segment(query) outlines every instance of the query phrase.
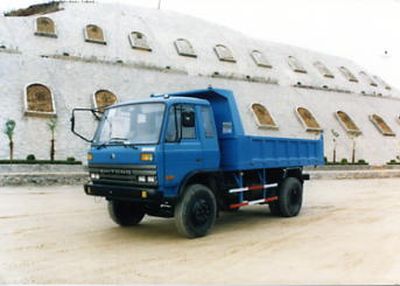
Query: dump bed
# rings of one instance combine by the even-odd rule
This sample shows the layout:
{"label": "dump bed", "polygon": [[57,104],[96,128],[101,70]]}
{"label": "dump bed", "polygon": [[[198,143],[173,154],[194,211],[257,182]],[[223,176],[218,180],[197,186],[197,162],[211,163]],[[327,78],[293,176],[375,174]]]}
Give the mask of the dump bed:
{"label": "dump bed", "polygon": [[281,168],[305,166],[315,165],[319,165],[323,164],[323,140],[322,135],[319,140],[284,138],[249,136],[239,136],[235,138],[224,138],[220,140],[221,160],[221,168],[224,170],[243,170],[259,168]]}
{"label": "dump bed", "polygon": [[213,110],[215,122],[217,128],[219,144],[221,155],[220,168],[227,171],[234,170],[245,170],[261,168],[285,168],[318,165],[324,164],[323,140],[322,134],[318,140],[307,139],[251,136],[245,134],[240,115],[233,93],[229,90],[210,88],[206,90],[201,90],[172,94],[172,96],[183,96],[199,98],[209,101]]}

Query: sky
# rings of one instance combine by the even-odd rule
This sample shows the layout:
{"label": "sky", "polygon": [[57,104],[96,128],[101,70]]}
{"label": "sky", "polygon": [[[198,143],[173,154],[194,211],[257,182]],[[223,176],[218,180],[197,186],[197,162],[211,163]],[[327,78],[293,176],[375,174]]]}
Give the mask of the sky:
{"label": "sky", "polygon": [[[293,45],[321,52],[351,59],[371,73],[380,75],[389,83],[400,88],[400,31],[400,0],[245,0],[161,0],[161,9],[174,11],[194,16],[232,28],[255,38]],[[31,4],[43,2],[39,0],[0,0],[0,10],[4,11],[27,6]],[[96,2],[108,2],[156,8],[159,0],[96,0]]]}

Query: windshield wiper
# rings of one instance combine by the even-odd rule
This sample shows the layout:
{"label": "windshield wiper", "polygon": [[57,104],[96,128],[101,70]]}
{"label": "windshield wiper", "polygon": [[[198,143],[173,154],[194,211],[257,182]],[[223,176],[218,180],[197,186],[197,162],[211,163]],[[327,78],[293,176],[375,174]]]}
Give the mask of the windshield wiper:
{"label": "windshield wiper", "polygon": [[118,137],[114,137],[112,138],[107,142],[109,143],[113,142],[117,143],[121,143],[124,147],[130,147],[134,149],[138,149],[138,147],[137,147],[132,143],[127,143],[125,142],[129,139],[125,138]]}
{"label": "windshield wiper", "polygon": [[109,143],[115,141],[120,142],[124,142],[129,139],[121,137],[113,137],[108,140]]}
{"label": "windshield wiper", "polygon": [[129,143],[124,142],[129,139],[125,138],[119,137],[113,137],[108,140],[108,141],[101,144],[97,146],[97,149],[105,148],[106,147],[112,143],[118,143],[116,144],[112,144],[115,145],[120,144],[125,147],[129,147],[134,149],[138,149],[139,148],[134,145],[135,144]]}

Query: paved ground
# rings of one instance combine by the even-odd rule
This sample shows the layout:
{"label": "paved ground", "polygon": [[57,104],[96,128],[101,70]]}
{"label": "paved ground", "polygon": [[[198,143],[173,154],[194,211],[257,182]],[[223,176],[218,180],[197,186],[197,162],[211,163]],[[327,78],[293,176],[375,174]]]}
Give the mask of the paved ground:
{"label": "paved ground", "polygon": [[244,209],[235,214],[225,214],[218,221],[211,235],[202,239],[188,240],[180,237],[175,230],[173,219],[146,218],[140,227],[125,229],[115,226],[107,216],[104,201],[85,196],[80,186],[48,187],[1,187],[0,192],[0,282],[7,283],[175,283],[202,284],[260,284],[273,283],[288,284],[299,283],[303,284],[318,283],[328,284],[345,283],[400,283],[400,179],[379,179],[374,180],[332,181],[325,180],[309,182],[306,187],[305,207],[299,217],[288,219],[270,217],[266,206],[258,206]]}

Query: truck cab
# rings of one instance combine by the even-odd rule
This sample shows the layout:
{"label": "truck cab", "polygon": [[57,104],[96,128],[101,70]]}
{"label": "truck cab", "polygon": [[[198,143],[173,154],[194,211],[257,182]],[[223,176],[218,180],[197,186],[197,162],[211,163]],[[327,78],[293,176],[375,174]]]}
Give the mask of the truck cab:
{"label": "truck cab", "polygon": [[296,216],[301,208],[303,183],[308,177],[301,172],[304,165],[319,164],[323,161],[322,138],[318,140],[271,138],[245,135],[233,93],[229,90],[208,89],[169,94],[153,95],[146,100],[124,102],[106,108],[100,117],[97,129],[92,139],[86,139],[74,130],[76,112],[87,111],[97,114],[97,110],[75,108],[71,118],[72,132],[92,143],[88,155],[89,182],[83,188],[88,195],[105,197],[109,203],[109,212],[112,219],[121,226],[130,226],[138,224],[146,214],[161,217],[175,217],[178,232],[188,237],[205,236],[214,223],[219,210],[236,210],[243,206],[259,203],[268,204],[273,212],[285,216]]}
{"label": "truck cab", "polygon": [[104,114],[101,118],[88,155],[88,163],[90,175],[92,182],[84,186],[88,193],[102,191],[112,194],[113,198],[117,198],[132,200],[160,200],[165,199],[167,204],[176,197],[180,183],[189,175],[197,172],[215,171],[219,166],[219,146],[210,104],[206,100],[183,97],[172,97],[164,95],[143,101],[134,101],[116,105],[106,109]]}

